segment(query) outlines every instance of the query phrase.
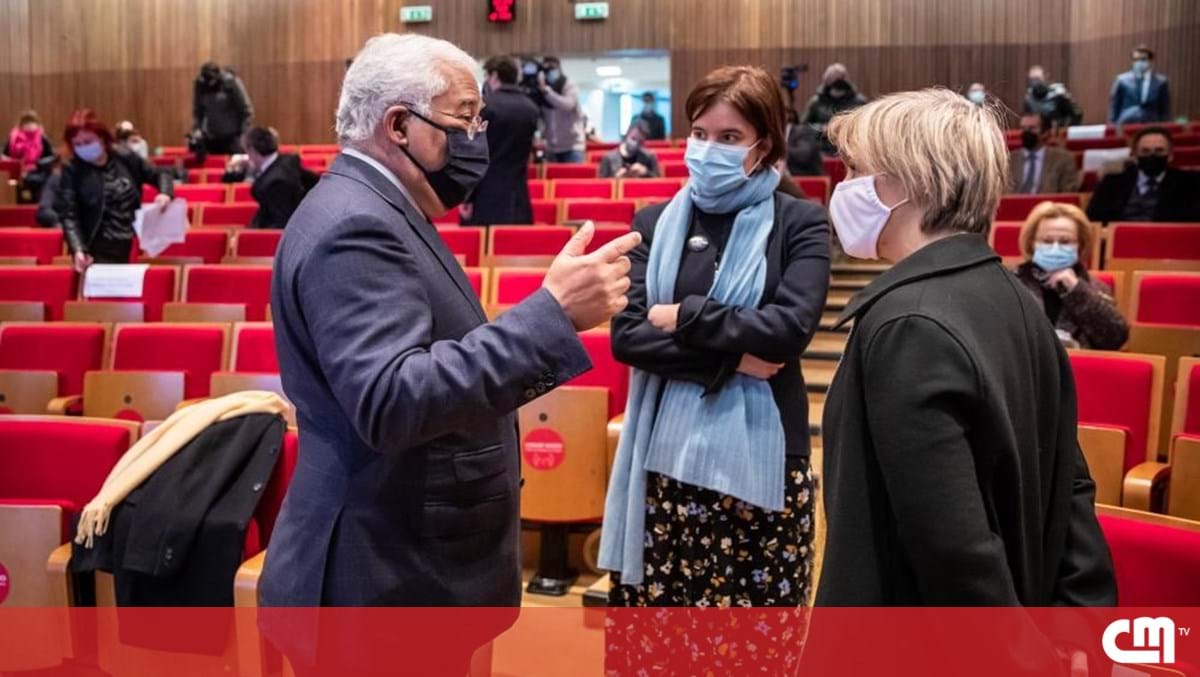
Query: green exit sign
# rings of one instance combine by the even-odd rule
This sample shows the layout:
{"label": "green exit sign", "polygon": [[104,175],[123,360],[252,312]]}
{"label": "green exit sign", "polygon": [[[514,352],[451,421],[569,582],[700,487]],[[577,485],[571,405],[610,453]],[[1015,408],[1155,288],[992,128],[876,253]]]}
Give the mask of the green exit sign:
{"label": "green exit sign", "polygon": [[575,4],[575,18],[578,20],[603,20],[609,17],[609,2],[580,2]]}
{"label": "green exit sign", "polygon": [[428,23],[432,21],[433,15],[433,8],[429,5],[416,5],[412,6],[405,6],[400,9],[400,19],[402,23]]}

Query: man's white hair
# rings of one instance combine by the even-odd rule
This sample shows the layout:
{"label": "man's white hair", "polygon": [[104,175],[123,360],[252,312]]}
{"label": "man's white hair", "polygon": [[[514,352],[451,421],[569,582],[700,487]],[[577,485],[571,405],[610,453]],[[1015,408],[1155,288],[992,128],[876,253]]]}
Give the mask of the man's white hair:
{"label": "man's white hair", "polygon": [[450,42],[421,35],[387,33],[369,39],[345,74],[336,115],[336,129],[341,145],[351,145],[365,140],[371,136],[388,108],[401,103],[413,105],[418,113],[429,116],[431,99],[444,93],[449,85],[447,67],[460,67],[469,71],[478,83],[478,64],[465,52]]}

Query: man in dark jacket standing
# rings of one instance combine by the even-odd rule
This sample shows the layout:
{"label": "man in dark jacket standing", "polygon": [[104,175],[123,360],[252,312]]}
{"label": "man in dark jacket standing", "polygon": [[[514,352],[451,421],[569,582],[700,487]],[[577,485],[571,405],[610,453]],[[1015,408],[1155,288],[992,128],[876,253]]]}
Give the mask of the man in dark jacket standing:
{"label": "man in dark jacket standing", "polygon": [[834,63],[827,67],[823,75],[822,85],[808,102],[804,113],[800,122],[810,125],[822,135],[822,151],[828,154],[833,154],[837,151],[824,136],[824,130],[835,115],[864,105],[867,101],[866,97],[860,93],[849,79],[846,67],[840,63]]}
{"label": "man in dark jacket standing", "polygon": [[193,129],[202,132],[207,153],[221,155],[241,152],[240,137],[247,130],[254,113],[250,99],[240,79],[230,71],[221,69],[216,63],[208,62],[202,66],[200,74],[195,81],[193,107]]}
{"label": "man in dark jacket standing", "polygon": [[630,128],[642,121],[645,126],[647,140],[666,140],[666,123],[664,117],[657,112],[656,99],[654,92],[648,91],[642,95],[643,105],[643,111],[630,122]]}
{"label": "man in dark jacket standing", "polygon": [[489,154],[488,170],[468,201],[462,208],[462,222],[469,225],[532,224],[532,212],[527,183],[530,154],[540,115],[538,107],[517,85],[519,70],[515,59],[509,56],[493,56],[485,65],[487,92],[482,118],[488,122],[487,134]]}
{"label": "man in dark jacket standing", "polygon": [[306,193],[317,181],[317,176],[302,167],[299,156],[292,154],[281,154],[278,150],[278,140],[274,132],[268,128],[254,127],[243,136],[247,157],[244,167],[227,172],[223,179],[228,182],[242,181],[248,176],[253,179],[251,194],[260,207],[249,224],[251,228],[283,229]]}

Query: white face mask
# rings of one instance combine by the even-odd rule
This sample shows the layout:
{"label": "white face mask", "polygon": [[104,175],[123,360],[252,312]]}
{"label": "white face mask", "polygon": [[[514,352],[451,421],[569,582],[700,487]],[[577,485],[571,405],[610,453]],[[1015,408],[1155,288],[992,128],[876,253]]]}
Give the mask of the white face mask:
{"label": "white face mask", "polygon": [[889,208],[877,195],[875,185],[876,175],[869,175],[839,182],[830,201],[829,208],[834,227],[845,252],[852,257],[862,259],[878,259],[877,242],[893,211],[910,200],[906,199]]}

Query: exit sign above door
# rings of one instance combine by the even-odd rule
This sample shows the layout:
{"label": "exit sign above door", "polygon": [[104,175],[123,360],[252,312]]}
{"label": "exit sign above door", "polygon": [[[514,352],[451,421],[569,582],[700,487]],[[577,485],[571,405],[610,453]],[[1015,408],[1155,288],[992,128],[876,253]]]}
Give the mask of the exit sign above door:
{"label": "exit sign above door", "polygon": [[414,5],[401,7],[400,12],[400,17],[401,23],[428,23],[432,21],[433,15],[433,8],[429,5]]}
{"label": "exit sign above door", "polygon": [[575,18],[582,21],[589,20],[603,20],[609,17],[609,2],[579,2],[575,4]]}

